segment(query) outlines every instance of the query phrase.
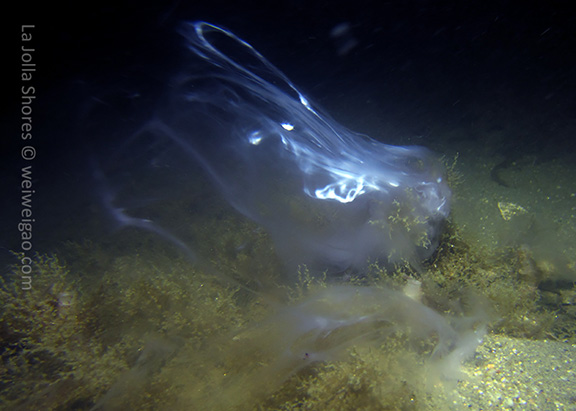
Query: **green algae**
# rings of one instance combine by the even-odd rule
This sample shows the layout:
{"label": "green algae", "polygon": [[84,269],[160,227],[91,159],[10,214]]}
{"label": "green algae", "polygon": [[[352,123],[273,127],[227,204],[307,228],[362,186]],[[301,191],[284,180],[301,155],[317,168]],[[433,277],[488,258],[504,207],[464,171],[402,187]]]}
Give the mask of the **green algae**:
{"label": "green algae", "polygon": [[[33,289],[26,292],[7,280],[2,283],[1,339],[4,368],[0,377],[2,403],[14,409],[119,409],[128,406],[140,409],[195,409],[209,404],[212,409],[433,409],[449,399],[450,384],[427,371],[432,339],[410,344],[409,330],[392,334],[379,345],[355,343],[335,359],[298,366],[275,362],[279,354],[271,348],[276,343],[269,329],[257,327],[278,307],[296,303],[329,285],[325,275],[315,275],[302,266],[297,283],[287,284],[279,274],[281,268],[269,239],[259,228],[233,214],[207,219],[194,235],[205,240],[201,248],[210,251],[211,268],[234,280],[229,282],[190,262],[154,237],[133,233],[122,236],[122,244],[69,244],[54,256],[36,256]],[[542,287],[549,278],[525,247],[508,247],[496,253],[469,245],[451,222],[434,256],[416,269],[405,263],[392,268],[373,264],[364,272],[351,276],[350,283],[402,291],[410,284],[418,286],[422,303],[445,315],[459,320],[480,307],[490,312],[489,332],[515,337],[568,339],[574,336],[574,288],[551,290]]]}

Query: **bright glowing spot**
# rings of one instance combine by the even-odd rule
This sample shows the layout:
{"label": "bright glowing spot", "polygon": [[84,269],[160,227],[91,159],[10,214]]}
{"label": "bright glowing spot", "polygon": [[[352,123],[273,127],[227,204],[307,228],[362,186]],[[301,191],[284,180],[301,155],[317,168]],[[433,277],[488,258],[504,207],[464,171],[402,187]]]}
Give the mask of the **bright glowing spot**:
{"label": "bright glowing spot", "polygon": [[249,135],[248,139],[251,145],[256,145],[260,144],[263,138],[260,132],[261,131],[254,131]]}
{"label": "bright glowing spot", "polygon": [[345,179],[335,183],[330,184],[321,189],[315,190],[314,195],[317,198],[324,200],[335,200],[342,203],[349,203],[355,200],[360,195],[365,194],[365,185],[363,179],[360,178],[356,180]]}
{"label": "bright glowing spot", "polygon": [[287,123],[282,123],[281,125],[284,129],[288,131],[292,131],[294,128],[295,127],[291,124]]}

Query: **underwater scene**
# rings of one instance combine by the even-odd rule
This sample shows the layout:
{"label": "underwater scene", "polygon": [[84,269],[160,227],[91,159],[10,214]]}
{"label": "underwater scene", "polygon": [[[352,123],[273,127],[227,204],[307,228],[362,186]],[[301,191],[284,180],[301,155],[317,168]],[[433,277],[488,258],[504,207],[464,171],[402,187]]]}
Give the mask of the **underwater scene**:
{"label": "underwater scene", "polygon": [[210,5],[187,2],[97,5],[70,21],[61,16],[49,19],[38,10],[20,11],[9,49],[17,80],[6,88],[16,103],[3,110],[0,126],[9,139],[2,143],[2,271],[0,279],[0,410],[576,410],[576,18],[558,3],[529,8],[511,3],[410,1],[406,2],[251,2],[246,5],[218,0]]}

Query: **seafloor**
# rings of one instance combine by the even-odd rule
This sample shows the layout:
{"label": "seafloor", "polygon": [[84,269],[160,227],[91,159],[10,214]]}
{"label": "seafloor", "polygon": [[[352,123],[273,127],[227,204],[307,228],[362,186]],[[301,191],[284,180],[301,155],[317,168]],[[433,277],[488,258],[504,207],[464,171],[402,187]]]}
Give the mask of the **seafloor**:
{"label": "seafloor", "polygon": [[[402,292],[408,281],[418,281],[423,302],[445,316],[465,316],[479,304],[489,313],[480,320],[488,331],[472,356],[441,375],[433,369],[430,346],[439,335],[412,345],[409,328],[375,341],[354,340],[352,327],[341,336],[345,349],[327,359],[302,365],[284,357],[281,339],[295,338],[281,316],[274,314],[329,286],[329,280],[310,278],[304,268],[297,284],[287,284],[275,273],[282,271],[266,233],[231,209],[202,183],[171,204],[173,217],[194,229],[194,237],[203,239],[198,251],[212,256],[211,268],[195,266],[162,238],[130,227],[109,237],[63,244],[55,254],[37,256],[33,290],[24,292],[8,281],[3,286],[1,395],[4,410],[139,409],[453,409],[576,410],[575,322],[576,228],[574,165],[560,155],[543,158],[534,153],[522,154],[500,167],[505,159],[494,154],[483,141],[457,140],[453,130],[449,139],[437,141],[435,150],[443,152],[454,194],[452,217],[438,252],[418,273],[405,266],[391,272],[375,265],[368,277],[356,280],[360,286],[385,286]],[[495,130],[485,133],[487,142],[505,138],[505,131]],[[330,351],[332,342],[324,338],[317,349]],[[190,212],[189,205],[200,197],[203,203]]]}

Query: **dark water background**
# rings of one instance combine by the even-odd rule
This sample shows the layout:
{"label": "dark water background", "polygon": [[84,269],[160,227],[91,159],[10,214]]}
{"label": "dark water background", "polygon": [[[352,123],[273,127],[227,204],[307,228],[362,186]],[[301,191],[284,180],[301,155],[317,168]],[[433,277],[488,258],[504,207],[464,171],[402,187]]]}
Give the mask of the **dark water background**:
{"label": "dark water background", "polygon": [[[56,242],[104,234],[108,228],[83,225],[100,195],[92,184],[89,161],[91,149],[80,133],[88,100],[109,91],[140,107],[139,116],[146,117],[185,55],[176,27],[185,20],[206,20],[228,28],[255,47],[336,120],[350,128],[391,144],[421,144],[443,153],[457,139],[469,139],[471,143],[483,145],[482,127],[503,131],[501,140],[490,140],[494,154],[509,162],[523,155],[536,155],[538,160],[574,156],[576,139],[576,19],[567,2],[467,2],[405,1],[377,2],[280,1],[272,2],[162,2],[72,3],[68,5],[22,6],[17,16],[11,16],[3,34],[5,76],[1,118],[2,141],[1,186],[3,259],[20,244],[16,228],[20,199],[20,170],[24,164],[20,158],[19,119],[20,24],[35,24],[33,43],[35,63],[34,144],[39,154],[34,161],[35,250],[48,252]],[[331,30],[343,23],[349,28],[343,39],[330,37]],[[343,40],[353,39],[355,46],[345,54],[340,53]],[[443,132],[455,128],[467,130],[455,137]]]}

